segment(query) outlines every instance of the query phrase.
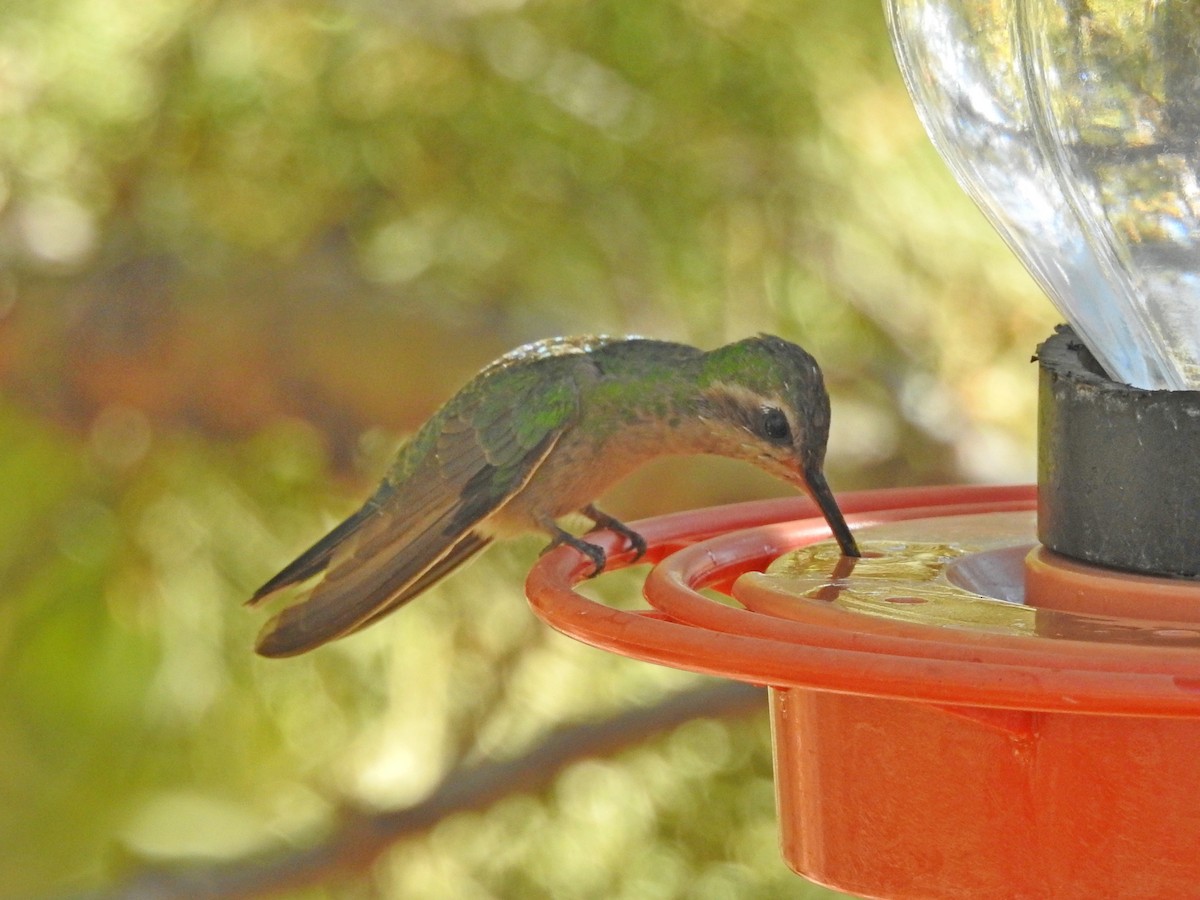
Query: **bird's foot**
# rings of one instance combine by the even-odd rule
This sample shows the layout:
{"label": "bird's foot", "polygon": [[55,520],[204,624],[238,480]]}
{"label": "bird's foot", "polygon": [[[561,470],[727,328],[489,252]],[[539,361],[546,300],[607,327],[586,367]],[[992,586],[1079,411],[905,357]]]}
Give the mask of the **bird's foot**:
{"label": "bird's foot", "polygon": [[593,505],[589,504],[581,510],[582,514],[591,519],[596,526],[610,530],[624,537],[630,544],[635,552],[634,561],[640,560],[647,551],[647,545],[645,539],[637,532],[615,518],[603,512]]}
{"label": "bird's foot", "polygon": [[603,549],[596,545],[585,541],[556,526],[551,530],[552,540],[542,551],[541,556],[561,545],[569,546],[586,556],[593,564],[593,571],[588,577],[593,578],[601,574],[607,563],[607,557]]}

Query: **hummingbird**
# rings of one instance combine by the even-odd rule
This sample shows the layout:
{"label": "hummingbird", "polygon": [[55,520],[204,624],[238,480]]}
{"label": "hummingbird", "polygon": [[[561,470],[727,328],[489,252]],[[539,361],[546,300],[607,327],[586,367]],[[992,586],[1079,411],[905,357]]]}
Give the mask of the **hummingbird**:
{"label": "hummingbird", "polygon": [[678,343],[635,337],[589,336],[551,338],[522,346],[488,365],[444,405],[402,447],[380,485],[363,505],[256,591],[247,605],[254,605],[281,590],[322,576],[304,600],[283,610],[264,626],[255,649],[266,657],[294,656],[366,627],[399,608],[500,537],[537,530],[551,537],[547,550],[566,544],[588,557],[597,576],[608,562],[603,549],[563,529],[557,520],[575,512],[626,538],[639,559],[647,545],[637,532],[597,508],[594,502],[607,488],[646,462],[667,454],[713,454],[744,460],[806,491],[818,505],[845,557],[860,553],[822,472],[830,422],[830,405],[822,374],[814,358],[794,343],[763,334],[707,351]]}

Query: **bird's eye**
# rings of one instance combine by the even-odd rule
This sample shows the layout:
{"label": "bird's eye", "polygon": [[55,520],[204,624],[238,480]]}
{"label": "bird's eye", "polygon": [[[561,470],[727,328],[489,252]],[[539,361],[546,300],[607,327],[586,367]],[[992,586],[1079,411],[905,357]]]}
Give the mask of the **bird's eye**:
{"label": "bird's eye", "polygon": [[790,427],[786,416],[781,409],[774,407],[765,407],[761,425],[763,434],[768,440],[780,442],[790,440],[791,436]]}

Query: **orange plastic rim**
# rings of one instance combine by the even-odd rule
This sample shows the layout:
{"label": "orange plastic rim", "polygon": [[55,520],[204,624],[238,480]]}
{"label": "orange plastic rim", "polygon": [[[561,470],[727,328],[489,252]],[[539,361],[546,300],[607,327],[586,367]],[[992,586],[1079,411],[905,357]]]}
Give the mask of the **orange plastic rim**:
{"label": "orange plastic rim", "polygon": [[[536,613],[552,627],[583,642],[630,657],[692,671],[779,687],[801,687],[878,697],[993,708],[1148,716],[1200,717],[1200,656],[1194,650],[982,633],[874,619],[809,602],[795,619],[753,611],[760,586],[750,579],[738,585],[738,595],[750,609],[733,608],[702,595],[700,588],[726,589],[743,573],[760,570],[785,551],[828,538],[828,529],[812,502],[798,498],[700,510],[646,520],[635,525],[650,546],[649,559],[659,561],[647,578],[644,592],[652,609],[632,612],[613,609],[582,596],[572,588],[589,572],[590,562],[568,547],[542,557],[530,573],[525,590]],[[838,498],[852,529],[884,522],[992,511],[1033,510],[1037,493],[1033,486],[995,487],[959,486],[858,492]],[[629,562],[614,535],[600,534],[592,537],[613,554],[612,566]]]}

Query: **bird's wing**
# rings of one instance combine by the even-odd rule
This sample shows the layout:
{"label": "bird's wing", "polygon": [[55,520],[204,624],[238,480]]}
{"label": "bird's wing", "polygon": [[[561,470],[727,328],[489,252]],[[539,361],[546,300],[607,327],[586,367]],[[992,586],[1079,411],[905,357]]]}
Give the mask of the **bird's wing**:
{"label": "bird's wing", "polygon": [[305,600],[279,613],[264,627],[256,649],[265,656],[286,656],[300,653],[355,630],[393,610],[482,549],[488,541],[476,527],[524,486],[578,414],[578,388],[571,371],[582,357],[543,360],[534,365],[495,370],[483,376],[449,402],[407,445],[377,493],[359,510],[260,589],[252,603],[289,584],[297,583],[323,571],[324,576]]}
{"label": "bird's wing", "polygon": [[251,596],[246,605],[253,606],[286,587],[303,582],[325,570],[333,553],[342,542],[346,540],[375,515],[384,501],[395,489],[385,480],[371,498],[358,510],[334,528],[264,584]]}
{"label": "bird's wing", "polygon": [[357,632],[375,623],[421,593],[467,561],[491,543],[492,538],[470,531],[418,578],[356,625],[348,633]]}

